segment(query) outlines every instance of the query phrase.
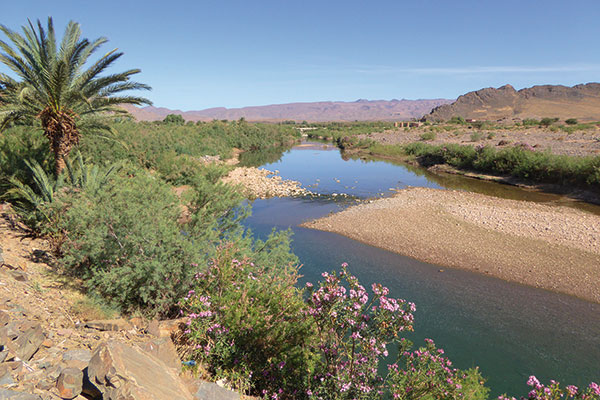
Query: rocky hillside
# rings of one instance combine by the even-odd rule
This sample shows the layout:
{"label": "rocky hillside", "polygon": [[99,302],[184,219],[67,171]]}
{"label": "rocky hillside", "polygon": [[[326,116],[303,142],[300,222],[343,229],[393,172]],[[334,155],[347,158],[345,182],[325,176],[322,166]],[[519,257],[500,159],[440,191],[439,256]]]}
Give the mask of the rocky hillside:
{"label": "rocky hillside", "polygon": [[240,395],[216,384],[200,380],[190,373],[182,373],[182,364],[171,338],[180,328],[182,320],[148,321],[141,318],[91,320],[85,317],[94,317],[90,310],[82,312],[81,303],[82,295],[78,292],[74,283],[60,278],[48,264],[49,256],[44,241],[28,238],[10,216],[10,207],[0,204],[0,399],[27,400],[93,399],[168,400],[176,399],[195,400],[240,400]]}
{"label": "rocky hillside", "polygon": [[459,97],[456,101],[450,104],[441,105],[433,109],[424,119],[432,121],[445,121],[457,115],[467,119],[488,120],[507,120],[532,118],[557,117],[561,119],[576,118],[583,121],[600,120],[600,83],[588,83],[570,87],[559,85],[547,85],[535,86],[516,91],[511,85],[506,85],[499,88],[486,88],[468,93]]}
{"label": "rocky hillside", "polygon": [[386,120],[393,121],[419,118],[437,106],[449,103],[453,100],[443,99],[405,100],[376,100],[372,101],[361,99],[354,102],[323,102],[295,103],[249,107],[228,109],[224,108],[213,108],[197,111],[183,111],[164,108],[150,107],[139,108],[134,106],[124,106],[137,120],[144,121],[162,120],[167,114],[178,114],[190,121],[209,121],[215,119],[237,120],[243,117],[249,121],[259,121],[263,122],[288,120],[316,122],[333,121],[355,121]]}

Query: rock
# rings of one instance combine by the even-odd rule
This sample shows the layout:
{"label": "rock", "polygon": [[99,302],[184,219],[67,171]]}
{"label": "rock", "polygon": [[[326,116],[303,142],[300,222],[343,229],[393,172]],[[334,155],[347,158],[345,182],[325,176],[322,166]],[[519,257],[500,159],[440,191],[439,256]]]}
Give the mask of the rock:
{"label": "rock", "polygon": [[108,342],[100,345],[93,355],[88,368],[88,374],[90,382],[96,385],[105,399],[149,400],[170,399],[193,400],[192,396],[174,371],[157,358],[138,348],[129,346],[119,342]]}
{"label": "rock", "polygon": [[0,388],[0,400],[41,400],[40,396],[22,392],[15,391],[7,389]]}
{"label": "rock", "polygon": [[9,353],[8,350],[2,350],[4,351],[0,351],[0,363],[4,362],[7,358]]}
{"label": "rock", "polygon": [[142,349],[165,363],[169,367],[175,369],[177,373],[181,370],[181,360],[180,360],[175,347],[170,337],[159,338],[153,339],[145,343],[141,347]]}
{"label": "rock", "polygon": [[194,398],[197,400],[238,400],[241,398],[240,394],[228,389],[222,387],[214,383],[203,381],[199,381],[197,384],[197,388],[194,392]]}
{"label": "rock", "polygon": [[0,384],[1,386],[8,385],[16,383],[15,382],[12,376],[12,375],[8,369],[5,369],[4,372],[0,378]]}
{"label": "rock", "polygon": [[147,333],[157,337],[161,336],[160,328],[158,320],[154,319],[148,323],[148,325],[146,328]]}
{"label": "rock", "polygon": [[28,328],[13,341],[12,345],[15,346],[15,352],[20,359],[28,362],[38,350],[45,339],[45,337],[41,327],[39,324],[32,324]]}
{"label": "rock", "polygon": [[11,321],[10,315],[6,312],[4,311],[0,311],[0,324],[1,326],[5,326],[7,324]]}
{"label": "rock", "polygon": [[122,319],[115,319],[113,320],[99,320],[89,321],[85,323],[85,327],[96,329],[100,331],[115,331],[128,330],[132,328],[130,324],[126,320]]}
{"label": "rock", "polygon": [[179,319],[164,320],[159,322],[159,335],[157,336],[164,337],[162,336],[171,337],[175,333],[180,330],[181,326],[187,322],[187,318],[177,318]]}
{"label": "rock", "polygon": [[0,266],[3,266],[5,262],[3,255],[3,250],[4,249],[0,248]]}
{"label": "rock", "polygon": [[56,387],[57,387],[60,396],[64,399],[72,399],[78,396],[82,392],[83,378],[83,373],[81,370],[74,368],[65,368],[61,373],[57,381]]}
{"label": "rock", "polygon": [[65,361],[70,361],[75,360],[85,362],[86,364],[89,363],[90,359],[91,359],[92,355],[91,351],[87,349],[74,349],[66,351],[64,354],[63,352],[62,360]]}
{"label": "rock", "polygon": [[21,282],[24,282],[28,280],[27,274],[23,271],[17,270],[12,270],[8,272],[13,278],[14,279]]}
{"label": "rock", "polygon": [[28,393],[15,391],[6,389],[0,389],[0,400],[43,400],[40,396]]}

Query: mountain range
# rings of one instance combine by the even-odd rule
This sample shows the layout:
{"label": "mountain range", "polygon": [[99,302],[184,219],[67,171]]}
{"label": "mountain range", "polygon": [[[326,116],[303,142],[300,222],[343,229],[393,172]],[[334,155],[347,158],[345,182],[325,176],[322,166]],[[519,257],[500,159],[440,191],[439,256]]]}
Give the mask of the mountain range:
{"label": "mountain range", "polygon": [[334,121],[358,121],[380,120],[395,121],[419,118],[430,112],[432,108],[445,104],[452,103],[450,99],[392,100],[368,100],[360,99],[353,102],[331,101],[281,104],[227,109],[223,107],[192,111],[171,110],[167,108],[148,106],[142,108],[128,105],[122,106],[128,111],[139,121],[151,121],[162,120],[169,114],[175,114],[182,115],[187,121],[209,121],[215,119],[237,120],[243,118],[250,121],[277,122],[287,120],[315,122]]}

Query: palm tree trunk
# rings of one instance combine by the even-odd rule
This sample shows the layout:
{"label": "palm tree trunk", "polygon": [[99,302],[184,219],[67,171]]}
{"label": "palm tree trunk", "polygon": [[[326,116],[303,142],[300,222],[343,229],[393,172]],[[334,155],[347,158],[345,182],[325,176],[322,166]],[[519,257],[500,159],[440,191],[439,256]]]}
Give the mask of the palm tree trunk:
{"label": "palm tree trunk", "polygon": [[55,157],[55,173],[57,178],[65,167],[67,158],[73,146],[77,145],[79,140],[80,135],[75,124],[74,113],[70,112],[56,112],[49,107],[40,112],[40,116],[45,134],[49,140],[53,152]]}

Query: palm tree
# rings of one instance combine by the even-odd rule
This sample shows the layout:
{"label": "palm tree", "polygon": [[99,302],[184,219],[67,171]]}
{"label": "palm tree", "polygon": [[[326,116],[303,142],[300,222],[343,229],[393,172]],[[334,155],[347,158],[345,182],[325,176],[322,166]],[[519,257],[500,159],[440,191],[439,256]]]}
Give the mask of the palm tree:
{"label": "palm tree", "polygon": [[5,74],[0,73],[0,132],[12,123],[40,123],[55,156],[55,170],[57,177],[65,166],[65,160],[73,147],[77,145],[82,132],[105,132],[110,129],[105,122],[107,115],[126,112],[118,105],[125,104],[152,104],[143,97],[131,96],[124,92],[141,89],[150,90],[149,86],[129,80],[132,75],[139,73],[140,69],[132,69],[119,73],[103,74],[123,53],[113,49],[94,62],[88,62],[91,55],[108,40],[102,37],[92,41],[81,37],[80,24],[70,21],[60,44],[57,46],[52,18],[48,18],[46,30],[38,19],[37,28],[31,23],[22,27],[23,35],[15,32],[1,24],[0,29],[13,45],[0,40],[0,61],[11,69],[18,77],[18,81]]}

